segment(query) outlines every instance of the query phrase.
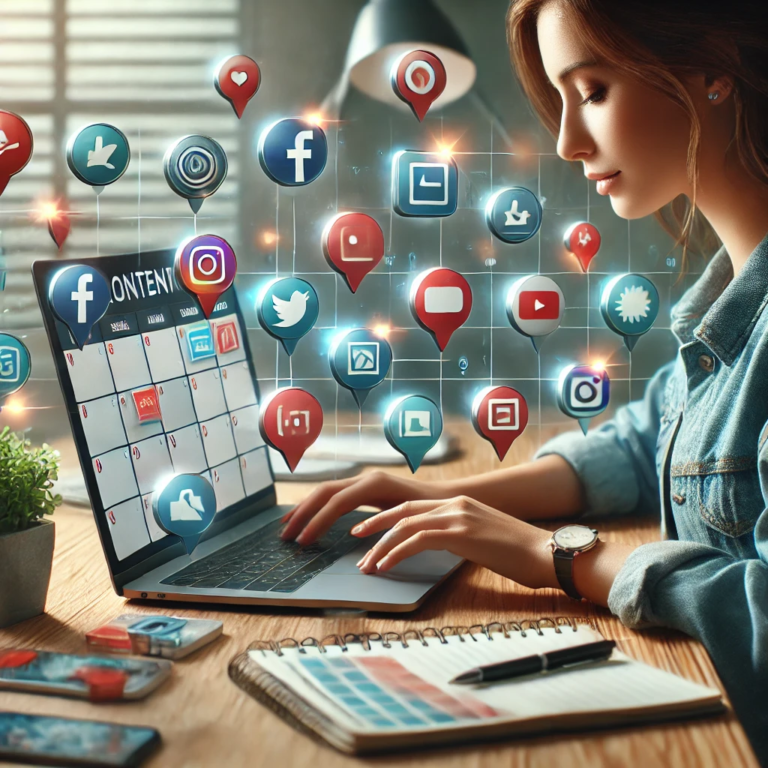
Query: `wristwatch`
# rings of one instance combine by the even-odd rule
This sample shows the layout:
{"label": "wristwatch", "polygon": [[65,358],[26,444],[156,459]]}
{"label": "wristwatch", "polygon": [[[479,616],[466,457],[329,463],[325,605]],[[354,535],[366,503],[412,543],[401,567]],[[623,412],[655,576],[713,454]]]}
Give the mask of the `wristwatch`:
{"label": "wristwatch", "polygon": [[570,524],[558,529],[553,533],[549,543],[553,554],[555,572],[561,587],[568,596],[577,600],[583,599],[575,587],[573,577],[573,560],[579,554],[595,547],[598,542],[598,531],[583,525]]}

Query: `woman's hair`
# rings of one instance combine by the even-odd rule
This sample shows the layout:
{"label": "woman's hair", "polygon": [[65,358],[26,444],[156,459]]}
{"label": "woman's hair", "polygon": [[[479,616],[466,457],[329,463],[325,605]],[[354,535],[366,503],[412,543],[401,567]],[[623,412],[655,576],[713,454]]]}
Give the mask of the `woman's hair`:
{"label": "woman's hair", "polygon": [[711,78],[729,75],[734,83],[735,135],[729,149],[735,145],[736,156],[753,178],[768,186],[768,1],[756,0],[512,0],[507,16],[507,38],[514,67],[524,92],[547,130],[556,138],[560,129],[562,102],[557,90],[549,83],[541,58],[537,35],[537,16],[546,2],[557,2],[568,14],[571,27],[599,62],[621,73],[658,88],[688,113],[691,127],[687,163],[688,176],[693,190],[691,201],[683,193],[654,214],[662,226],[675,240],[673,248],[682,243],[684,271],[688,252],[709,257],[721,242],[696,205],[701,126],[691,98],[680,78],[702,73]]}

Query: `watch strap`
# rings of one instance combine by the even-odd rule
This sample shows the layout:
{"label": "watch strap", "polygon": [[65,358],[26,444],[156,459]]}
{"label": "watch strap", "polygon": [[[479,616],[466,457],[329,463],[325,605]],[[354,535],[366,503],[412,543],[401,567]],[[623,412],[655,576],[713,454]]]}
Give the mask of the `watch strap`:
{"label": "watch strap", "polygon": [[573,599],[581,601],[583,599],[575,587],[573,576],[573,562],[576,552],[555,548],[553,551],[554,566],[556,575],[561,587],[566,594]]}

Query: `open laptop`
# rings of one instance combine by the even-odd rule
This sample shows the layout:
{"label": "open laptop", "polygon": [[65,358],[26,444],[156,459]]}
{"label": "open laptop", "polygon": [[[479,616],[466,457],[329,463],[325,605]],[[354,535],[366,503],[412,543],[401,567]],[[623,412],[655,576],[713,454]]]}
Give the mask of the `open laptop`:
{"label": "open laptop", "polygon": [[[446,552],[428,552],[409,559],[382,576],[362,575],[355,564],[374,541],[359,541],[348,532],[366,513],[354,512],[341,518],[323,539],[305,548],[279,539],[280,518],[289,507],[277,507],[273,471],[259,428],[259,386],[248,340],[247,327],[233,287],[222,295],[209,319],[204,317],[195,299],[176,285],[173,249],[153,252],[70,261],[37,261],[32,265],[35,285],[99,534],[116,593],[132,598],[314,607],[346,607],[385,611],[413,611],[444,578],[461,564],[461,559]],[[181,473],[203,474],[212,484],[217,500],[217,516],[190,557],[179,538],[167,534],[156,524],[152,510],[152,491],[170,476]],[[102,271],[111,286],[111,304],[82,350],[78,349],[65,325],[52,314],[48,298],[50,284],[57,272],[72,264],[86,264]],[[155,390],[162,419],[147,419],[140,406],[143,392]]]}

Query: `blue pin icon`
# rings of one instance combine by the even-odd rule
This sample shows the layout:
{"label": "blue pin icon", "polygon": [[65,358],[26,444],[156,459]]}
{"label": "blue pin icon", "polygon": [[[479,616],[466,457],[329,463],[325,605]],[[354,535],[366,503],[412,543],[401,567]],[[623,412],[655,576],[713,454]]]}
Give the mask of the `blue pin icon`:
{"label": "blue pin icon", "polygon": [[48,294],[50,306],[55,316],[67,326],[78,347],[82,350],[90,337],[93,326],[103,317],[111,301],[111,295],[108,281],[100,271],[90,266],[77,264],[65,267],[55,274],[50,284]]}
{"label": "blue pin icon", "polygon": [[578,420],[584,434],[586,436],[590,420],[604,411],[609,404],[610,392],[610,381],[606,371],[602,366],[580,365],[571,365],[566,367],[561,371],[558,381],[557,400],[559,408],[565,415]]}
{"label": "blue pin icon", "polygon": [[416,472],[428,451],[433,448],[442,433],[443,421],[439,407],[429,398],[419,395],[406,395],[395,400],[387,409],[384,419],[384,433],[391,446],[404,456],[412,472]]}
{"label": "blue pin icon", "polygon": [[302,338],[315,326],[319,313],[319,303],[317,294],[313,286],[305,280],[294,277],[272,279],[260,292],[256,304],[258,320],[266,332],[281,342],[289,357],[294,351],[298,342]]}
{"label": "blue pin icon", "polygon": [[385,379],[392,361],[392,350],[387,340],[367,328],[359,328],[342,333],[334,340],[329,351],[329,361],[332,374],[338,383],[351,391],[360,409],[370,391]]}
{"label": "blue pin icon", "polygon": [[616,276],[607,283],[602,293],[600,309],[606,325],[624,338],[625,344],[631,352],[640,337],[651,329],[658,315],[660,303],[658,291],[653,283],[643,275],[630,273]]}
{"label": "blue pin icon", "polygon": [[29,378],[31,369],[30,353],[25,345],[17,337],[4,333],[0,333],[0,409],[6,398],[18,391],[24,386]]}
{"label": "blue pin icon", "polygon": [[156,522],[167,533],[178,536],[183,540],[187,552],[191,555],[203,533],[210,527],[216,512],[216,498],[212,485],[205,477],[194,474],[178,474],[156,490],[153,496],[153,511]]}

